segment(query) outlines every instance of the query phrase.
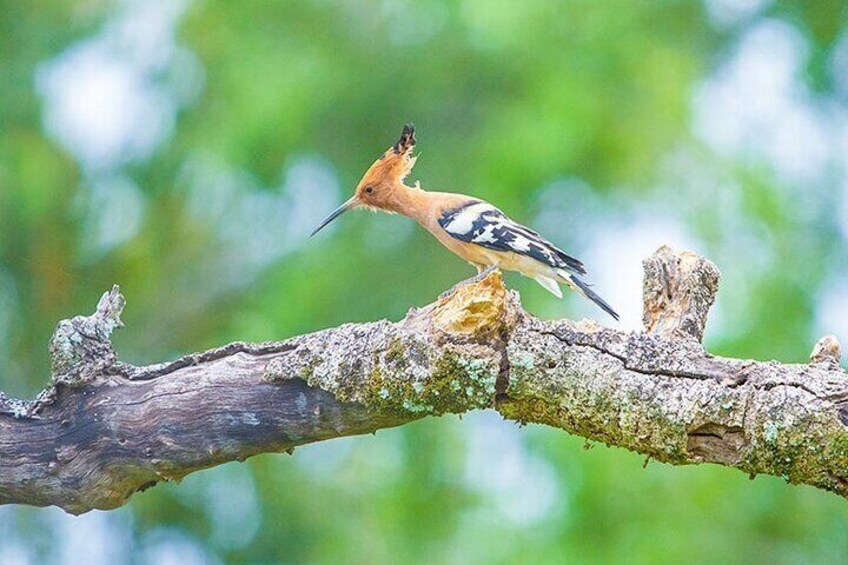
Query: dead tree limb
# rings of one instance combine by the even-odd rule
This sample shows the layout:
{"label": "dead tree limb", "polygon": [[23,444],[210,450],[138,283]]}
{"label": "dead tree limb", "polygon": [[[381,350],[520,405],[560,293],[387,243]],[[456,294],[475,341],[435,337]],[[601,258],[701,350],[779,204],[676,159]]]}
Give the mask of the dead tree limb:
{"label": "dead tree limb", "polygon": [[119,323],[124,300],[116,288],[104,295],[93,315],[60,322],[51,342],[53,384],[34,401],[14,401],[0,394],[0,502],[58,506],[72,513],[119,507],[135,493],[164,480],[177,480],[194,471],[264,452],[290,451],[296,446],[341,436],[367,433],[430,416],[492,407],[514,421],[542,423],[674,464],[720,463],[752,474],[772,474],[848,496],[848,381],[839,364],[839,343],[828,335],[815,346],[810,364],[793,365],[714,357],[699,345],[720,275],[713,264],[696,255],[663,248],[645,261],[645,332],[620,332],[589,322],[541,321],[522,310],[517,293],[507,291],[497,271],[479,282],[460,287],[427,307],[411,310],[403,321],[351,324],[278,342],[236,343],[155,366],[135,367],[118,361],[108,338]]}

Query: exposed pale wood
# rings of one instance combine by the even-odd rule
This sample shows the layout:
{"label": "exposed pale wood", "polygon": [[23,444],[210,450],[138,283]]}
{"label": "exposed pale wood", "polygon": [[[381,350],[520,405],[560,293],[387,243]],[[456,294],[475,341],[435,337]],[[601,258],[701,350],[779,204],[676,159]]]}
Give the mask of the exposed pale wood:
{"label": "exposed pale wood", "polygon": [[178,479],[193,471],[263,452],[282,452],[307,443],[400,425],[427,416],[491,408],[518,422],[538,422],[675,464],[720,463],[751,474],[768,473],[848,496],[848,383],[829,338],[811,364],[795,365],[714,357],[699,345],[708,309],[717,292],[718,272],[712,264],[695,255],[663,248],[646,262],[646,333],[615,331],[590,322],[542,321],[524,312],[516,294],[505,289],[499,272],[457,288],[427,307],[411,310],[403,321],[345,325],[284,341],[257,344],[237,343],[154,366],[138,367],[118,362],[108,336],[119,325],[123,299],[116,288],[105,294],[93,315],[60,322],[51,344],[53,383],[38,399],[26,403],[0,396],[0,503],[55,505],[73,513],[120,507],[135,493],[164,480]]}

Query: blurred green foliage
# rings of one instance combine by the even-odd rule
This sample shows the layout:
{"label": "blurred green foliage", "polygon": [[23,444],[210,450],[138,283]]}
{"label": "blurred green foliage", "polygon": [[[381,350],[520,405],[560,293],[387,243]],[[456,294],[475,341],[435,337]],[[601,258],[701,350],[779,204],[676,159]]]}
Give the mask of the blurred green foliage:
{"label": "blurred green foliage", "polygon": [[[630,327],[638,327],[639,288],[638,257],[663,243],[694,247],[717,262],[725,277],[707,343],[715,353],[802,362],[829,315],[822,296],[848,268],[839,214],[848,187],[843,140],[848,138],[848,9],[844,2],[654,0],[639,2],[461,0],[256,2],[105,0],[18,2],[0,2],[0,389],[15,396],[32,397],[48,380],[46,344],[57,320],[91,310],[101,292],[119,282],[129,302],[116,343],[122,359],[139,365],[236,340],[278,339],[351,321],[398,318],[472,272],[406,219],[351,214],[311,241],[306,237],[313,224],[351,191],[364,170],[410,119],[417,124],[421,158],[412,176],[425,186],[486,197],[517,219],[534,225],[580,257],[587,253],[601,292],[630,311]],[[586,452],[583,439],[536,427],[521,429],[485,414],[425,421],[399,429],[224,466],[142,493],[121,511],[70,518],[51,510],[0,508],[0,561],[70,562],[84,552],[94,562],[222,561],[231,562],[835,562],[848,551],[848,505],[833,495],[719,468],[670,468],[603,445]],[[544,317],[599,313],[573,299],[558,302],[527,280],[510,277],[528,309]]]}

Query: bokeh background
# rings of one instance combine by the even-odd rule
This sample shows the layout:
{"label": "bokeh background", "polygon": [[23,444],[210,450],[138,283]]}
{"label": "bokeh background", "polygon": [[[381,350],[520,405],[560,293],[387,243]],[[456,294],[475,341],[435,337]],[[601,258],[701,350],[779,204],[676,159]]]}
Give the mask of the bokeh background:
{"label": "bokeh background", "polygon": [[[48,381],[47,341],[58,319],[92,311],[101,292],[118,282],[128,299],[124,328],[114,339],[122,360],[143,365],[236,340],[274,340],[347,322],[399,317],[474,272],[406,218],[351,213],[311,240],[306,237],[320,218],[349,195],[365,168],[396,138],[404,121],[416,122],[421,156],[412,177],[427,187],[482,196],[585,260],[600,291],[624,315],[619,328],[639,328],[642,258],[664,243],[696,250],[714,260],[723,272],[722,288],[708,326],[707,345],[715,353],[801,363],[822,332],[848,338],[848,6],[843,0],[565,1],[522,0],[303,0],[298,2],[185,0],[0,0],[0,390],[31,399]],[[56,510],[0,506],[0,563],[537,562],[839,562],[848,552],[848,502],[821,491],[711,466],[672,468],[629,453],[535,426],[520,428],[491,412],[431,419],[364,438],[350,438],[222,466],[140,494],[118,511],[73,517]],[[509,275],[529,310],[543,317],[607,317],[573,296],[559,302],[531,281]]]}

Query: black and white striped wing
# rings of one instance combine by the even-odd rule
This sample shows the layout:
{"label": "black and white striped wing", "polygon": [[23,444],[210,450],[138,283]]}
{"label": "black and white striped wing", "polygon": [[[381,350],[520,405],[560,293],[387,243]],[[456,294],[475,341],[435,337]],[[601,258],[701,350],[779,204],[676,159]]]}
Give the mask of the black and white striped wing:
{"label": "black and white striped wing", "polygon": [[513,252],[528,256],[552,267],[563,269],[574,274],[586,274],[585,269],[581,261],[567,254],[534,231],[513,221],[492,205],[481,201],[472,201],[465,205],[451,210],[446,210],[438,221],[439,225],[449,234],[456,239],[498,251]]}

